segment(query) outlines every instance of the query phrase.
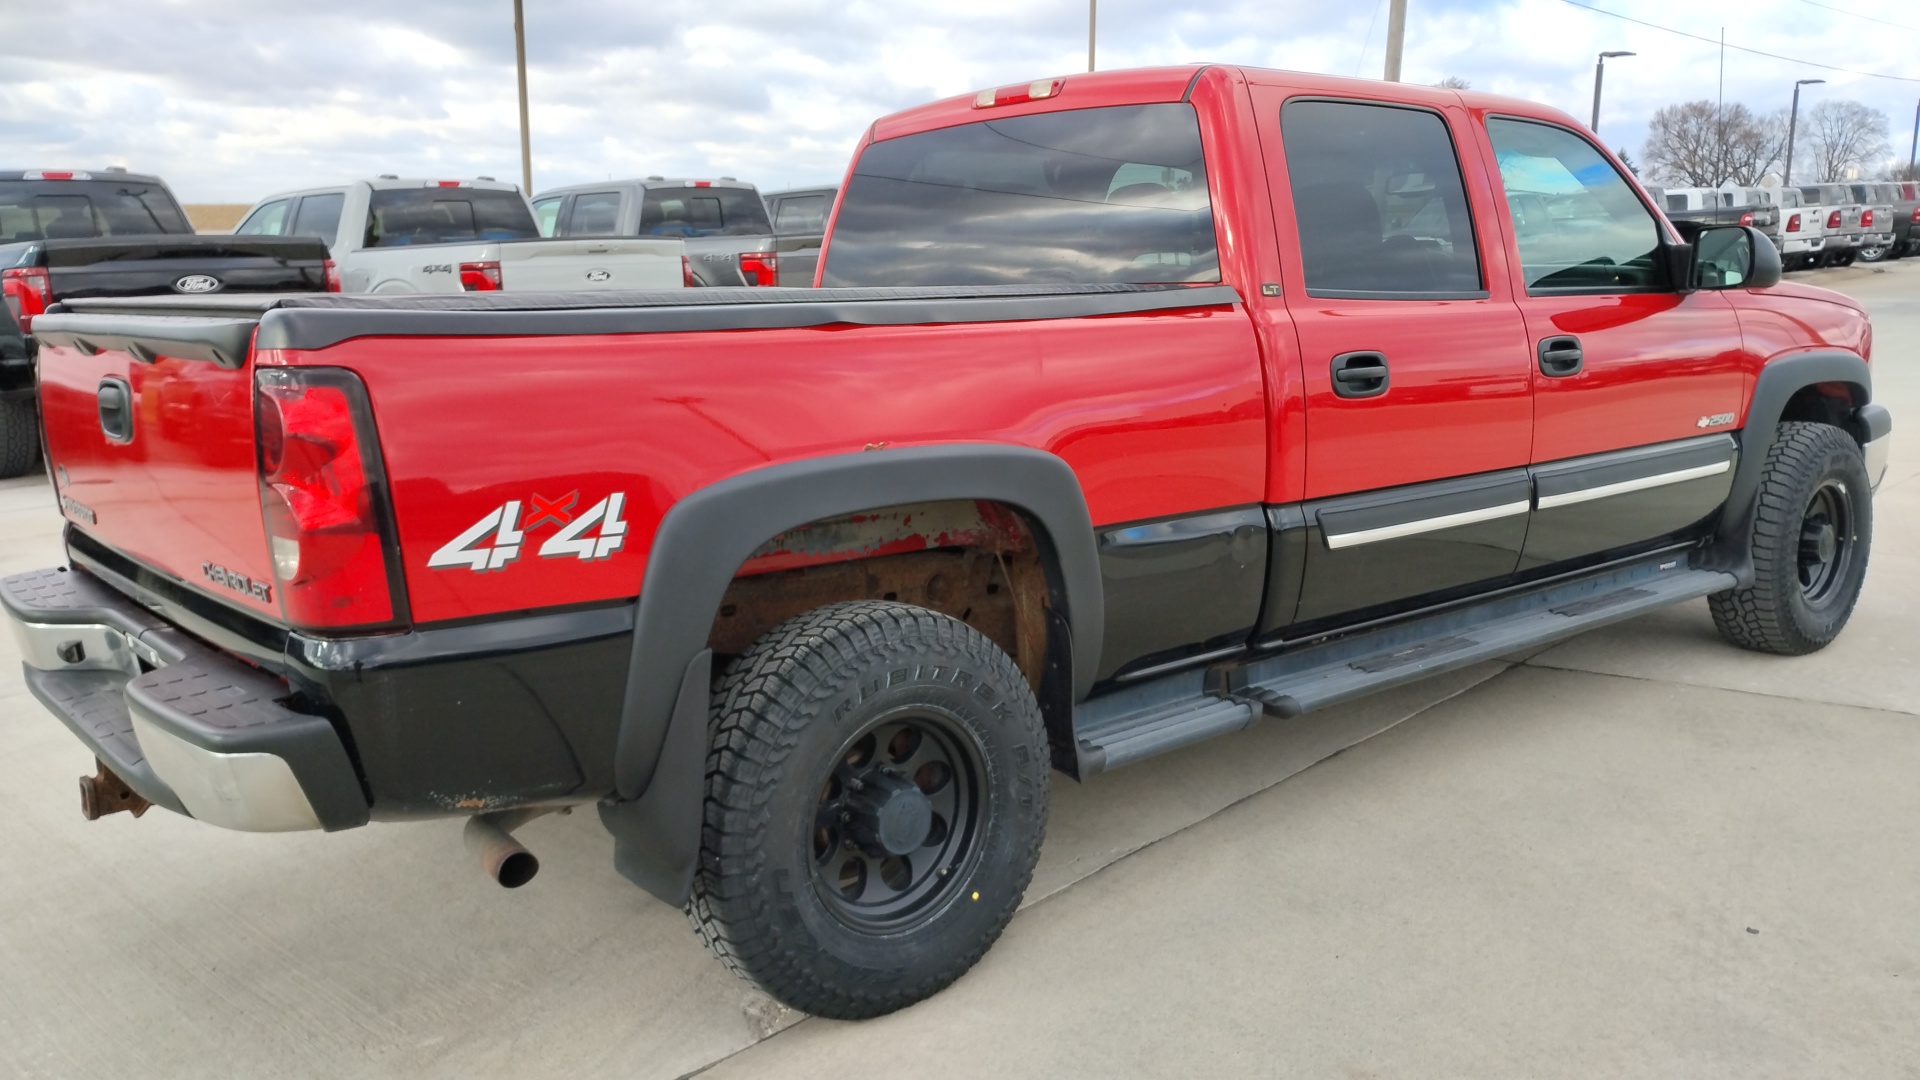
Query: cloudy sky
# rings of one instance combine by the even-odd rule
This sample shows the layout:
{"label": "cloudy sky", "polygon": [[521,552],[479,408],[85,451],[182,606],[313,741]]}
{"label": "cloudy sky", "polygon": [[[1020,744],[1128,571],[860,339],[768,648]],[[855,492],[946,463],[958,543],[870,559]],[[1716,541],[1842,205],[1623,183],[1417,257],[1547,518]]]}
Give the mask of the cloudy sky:
{"label": "cloudy sky", "polygon": [[[518,177],[511,0],[59,0],[0,0],[0,167],[95,167],[112,163],[165,176],[184,202],[249,202],[270,191],[380,174]],[[873,117],[939,97],[1085,68],[1086,0],[526,0],[535,188],[642,174],[739,176],[769,188],[839,180],[854,142]],[[1663,104],[1719,94],[1719,48],[1554,0],[1411,0],[1403,77],[1425,83],[1457,75],[1481,89],[1533,99],[1587,117],[1596,52],[1624,48],[1640,55],[1609,63],[1602,136],[1638,156],[1648,114]],[[1718,40],[1786,56],[1914,80],[1870,78],[1727,50],[1724,95],[1764,112],[1787,105],[1794,79],[1824,77],[1803,99],[1857,98],[1889,114],[1891,141],[1904,161],[1920,96],[1920,9],[1905,0],[1746,0],[1742,3],[1677,4],[1667,0],[1581,0],[1593,7]],[[1100,0],[1100,68],[1205,61],[1379,77],[1388,0]]]}

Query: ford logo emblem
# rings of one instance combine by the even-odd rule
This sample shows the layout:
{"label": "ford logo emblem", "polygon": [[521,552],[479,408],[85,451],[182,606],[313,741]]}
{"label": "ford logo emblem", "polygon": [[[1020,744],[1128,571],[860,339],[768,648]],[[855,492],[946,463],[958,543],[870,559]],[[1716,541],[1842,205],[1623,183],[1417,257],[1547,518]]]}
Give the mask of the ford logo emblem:
{"label": "ford logo emblem", "polygon": [[188,294],[197,294],[214,292],[222,288],[222,283],[219,279],[209,275],[197,274],[180,277],[173,285],[175,291]]}
{"label": "ford logo emblem", "polygon": [[585,277],[588,282],[597,283],[605,282],[611,280],[612,275],[610,271],[603,269],[591,269],[586,272]]}

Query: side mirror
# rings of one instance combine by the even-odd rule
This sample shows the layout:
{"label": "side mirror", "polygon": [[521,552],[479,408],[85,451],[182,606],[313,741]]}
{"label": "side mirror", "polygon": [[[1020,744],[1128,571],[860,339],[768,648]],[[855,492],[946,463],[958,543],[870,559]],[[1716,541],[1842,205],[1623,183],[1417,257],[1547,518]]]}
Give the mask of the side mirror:
{"label": "side mirror", "polygon": [[1711,226],[1699,230],[1692,239],[1693,253],[1690,284],[1695,289],[1766,288],[1777,284],[1781,279],[1782,267],[1778,250],[1765,234],[1750,226]]}

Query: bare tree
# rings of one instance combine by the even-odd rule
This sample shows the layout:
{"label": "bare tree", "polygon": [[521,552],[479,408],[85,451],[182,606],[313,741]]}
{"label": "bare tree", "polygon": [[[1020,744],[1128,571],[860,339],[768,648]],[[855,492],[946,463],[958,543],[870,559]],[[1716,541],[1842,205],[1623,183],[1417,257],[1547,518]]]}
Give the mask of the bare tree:
{"label": "bare tree", "polygon": [[1653,115],[1643,156],[1652,174],[1677,186],[1714,187],[1731,182],[1750,186],[1778,162],[1785,140],[1784,125],[1779,117],[1760,118],[1742,104],[1719,105],[1703,100],[1664,107]]}
{"label": "bare tree", "polygon": [[1910,164],[1901,164],[1891,170],[1888,179],[1895,181],[1920,181],[1920,165]]}
{"label": "bare tree", "polygon": [[1845,100],[1826,100],[1808,110],[1803,124],[1808,148],[1813,158],[1814,170],[1821,182],[1839,182],[1859,176],[1883,161],[1890,152],[1888,140],[1889,121],[1886,114],[1857,101]]}
{"label": "bare tree", "polygon": [[1472,88],[1470,81],[1456,76],[1448,76],[1433,84],[1437,88],[1457,90],[1468,90]]}

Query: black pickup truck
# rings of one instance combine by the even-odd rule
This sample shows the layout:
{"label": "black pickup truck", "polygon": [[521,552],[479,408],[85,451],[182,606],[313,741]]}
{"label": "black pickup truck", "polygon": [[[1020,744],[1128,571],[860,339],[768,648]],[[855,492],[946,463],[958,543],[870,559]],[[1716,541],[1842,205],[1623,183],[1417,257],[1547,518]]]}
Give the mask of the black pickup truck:
{"label": "black pickup truck", "polygon": [[33,319],[58,300],[176,294],[338,291],[325,244],[313,239],[197,235],[165,184],[156,177],[115,170],[92,173],[80,171],[0,170],[0,285],[9,314],[0,337],[25,338],[21,346],[1,345],[0,366],[0,477],[18,476],[33,468],[39,454],[34,411],[31,333]]}

